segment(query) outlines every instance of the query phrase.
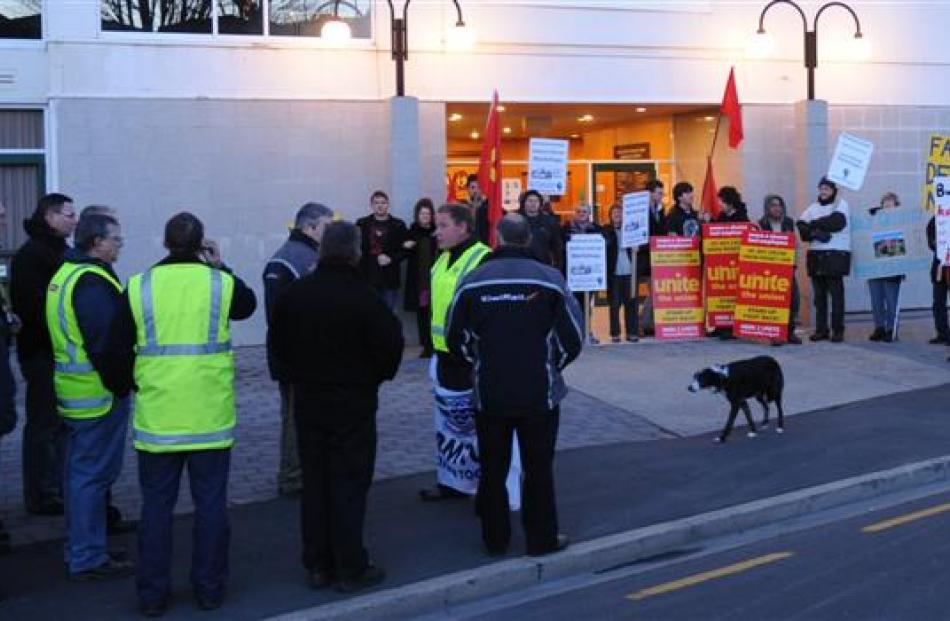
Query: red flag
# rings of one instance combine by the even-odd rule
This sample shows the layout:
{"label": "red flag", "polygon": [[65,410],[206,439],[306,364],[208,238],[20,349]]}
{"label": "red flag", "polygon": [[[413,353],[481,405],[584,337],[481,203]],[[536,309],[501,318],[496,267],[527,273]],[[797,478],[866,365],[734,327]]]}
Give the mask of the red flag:
{"label": "red flag", "polygon": [[718,192],[714,176],[712,161],[712,157],[707,157],[707,168],[702,193],[702,211],[712,214],[715,218],[719,213],[719,204],[717,198]]}
{"label": "red flag", "polygon": [[734,72],[734,68],[731,68],[720,110],[720,114],[728,118],[730,122],[729,135],[729,144],[730,148],[735,148],[739,145],[743,138],[743,131],[741,109],[735,82]]}
{"label": "red flag", "polygon": [[458,198],[456,190],[455,177],[454,175],[447,175],[447,186],[446,203],[458,203]]}
{"label": "red flag", "polygon": [[498,94],[495,90],[486,125],[478,170],[478,177],[479,185],[488,201],[488,220],[490,245],[495,248],[496,242],[496,227],[503,214],[502,201],[502,177],[500,116],[498,109]]}

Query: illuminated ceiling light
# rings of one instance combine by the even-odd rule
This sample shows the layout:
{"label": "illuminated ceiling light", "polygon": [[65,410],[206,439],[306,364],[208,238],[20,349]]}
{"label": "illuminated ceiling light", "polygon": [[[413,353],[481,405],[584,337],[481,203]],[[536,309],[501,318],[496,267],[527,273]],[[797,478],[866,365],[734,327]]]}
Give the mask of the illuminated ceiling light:
{"label": "illuminated ceiling light", "polygon": [[504,112],[506,109],[507,108],[503,105],[500,105],[496,107],[499,112]]}
{"label": "illuminated ceiling light", "polygon": [[321,40],[330,45],[338,46],[344,44],[350,40],[352,36],[350,26],[346,23],[339,19],[332,19],[324,23],[321,30]]}
{"label": "illuminated ceiling light", "polygon": [[713,116],[707,116],[703,117],[703,120],[707,122],[711,122],[715,120],[715,117]]}
{"label": "illuminated ceiling light", "polygon": [[637,113],[642,113],[646,111],[647,109],[644,107],[637,107],[636,110]]}
{"label": "illuminated ceiling light", "polygon": [[512,131],[511,127],[504,127],[503,129],[503,133],[507,134],[511,134],[512,132]]}
{"label": "illuminated ceiling light", "polygon": [[446,35],[446,47],[453,51],[467,51],[473,48],[475,40],[475,31],[470,27],[465,26],[464,22],[458,22]]}
{"label": "illuminated ceiling light", "polygon": [[477,140],[480,136],[480,134],[477,130],[473,130],[470,134],[470,136],[473,140]]}
{"label": "illuminated ceiling light", "polygon": [[581,116],[576,119],[580,122],[587,123],[594,121],[594,117],[590,114],[585,114]]}
{"label": "illuminated ceiling light", "polygon": [[451,114],[448,119],[451,122],[457,122],[463,119],[463,115],[459,113],[456,112]]}
{"label": "illuminated ceiling light", "polygon": [[850,55],[856,60],[866,61],[871,58],[872,49],[869,40],[860,33],[856,33],[849,47]]}
{"label": "illuminated ceiling light", "polygon": [[580,135],[575,133],[576,134],[571,134],[570,136],[572,139],[576,139],[580,137]]}
{"label": "illuminated ceiling light", "polygon": [[774,53],[775,45],[774,38],[763,29],[759,29],[752,37],[747,44],[746,51],[748,57],[753,58],[766,58],[770,56]]}

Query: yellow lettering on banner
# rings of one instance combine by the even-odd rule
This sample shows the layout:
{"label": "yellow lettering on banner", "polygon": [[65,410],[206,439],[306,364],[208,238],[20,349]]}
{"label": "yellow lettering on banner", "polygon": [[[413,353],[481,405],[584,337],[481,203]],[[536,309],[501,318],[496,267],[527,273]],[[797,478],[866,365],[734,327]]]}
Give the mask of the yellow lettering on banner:
{"label": "yellow lettering on banner", "polygon": [[702,308],[684,308],[682,309],[655,309],[655,322],[665,324],[688,323],[701,323],[704,318],[704,312]]}
{"label": "yellow lettering on banner", "polygon": [[651,264],[659,266],[691,266],[700,264],[700,254],[698,250],[690,250],[686,251],[670,251],[656,252],[651,255]]}
{"label": "yellow lettering on banner", "polygon": [[791,265],[794,263],[795,253],[794,249],[786,248],[768,248],[753,246],[743,246],[740,251],[740,260],[743,261],[763,263],[770,263],[782,265]]}
{"label": "yellow lettering on banner", "polygon": [[655,289],[657,294],[672,293],[699,293],[701,286],[701,282],[698,278],[693,278],[677,273],[671,278],[663,278],[655,279]]}
{"label": "yellow lettering on banner", "polygon": [[707,268],[706,272],[708,280],[718,282],[725,282],[736,281],[739,276],[739,270],[738,265],[734,262],[730,261],[730,265],[721,265]]}
{"label": "yellow lettering on banner", "polygon": [[923,201],[922,208],[929,213],[934,213],[935,205],[933,182],[935,178],[941,176],[950,176],[950,135],[933,134],[931,137],[927,161],[925,183],[922,191]]}
{"label": "yellow lettering on banner", "polygon": [[704,254],[734,254],[738,253],[741,245],[741,238],[716,238],[712,239],[703,239],[703,250]]}
{"label": "yellow lettering on banner", "polygon": [[761,292],[766,292],[785,293],[791,289],[791,282],[789,278],[783,277],[766,271],[761,274],[741,274],[739,278],[739,285],[740,289],[753,290]]}
{"label": "yellow lettering on banner", "polygon": [[785,308],[737,305],[735,308],[735,321],[747,321],[769,323],[774,323],[783,325],[788,323],[790,313],[789,309]]}
{"label": "yellow lettering on banner", "polygon": [[735,307],[736,297],[707,297],[707,311],[712,312],[731,312]]}

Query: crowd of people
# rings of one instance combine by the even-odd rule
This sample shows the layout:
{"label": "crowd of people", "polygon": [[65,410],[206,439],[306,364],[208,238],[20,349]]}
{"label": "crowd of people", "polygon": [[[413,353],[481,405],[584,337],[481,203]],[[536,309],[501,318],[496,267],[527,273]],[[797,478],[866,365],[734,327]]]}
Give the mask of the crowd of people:
{"label": "crowd of people", "polygon": [[[519,496],[528,554],[540,555],[563,549],[569,540],[558,528],[552,468],[560,404],[567,390],[560,373],[592,338],[582,308],[586,299],[569,291],[564,275],[566,243],[575,235],[600,234],[606,238],[611,341],[635,341],[652,329],[651,300],[639,294],[651,275],[649,250],[621,248],[622,209],[612,205],[603,226],[595,223],[592,207],[581,204],[563,226],[537,191],[524,192],[519,209],[496,222],[497,248],[488,247],[488,206],[473,175],[468,181],[469,203],[438,206],[425,197],[416,203],[410,227],[390,213],[389,197],[381,190],[371,194],[369,215],[349,224],[319,202],[300,206],[288,237],[263,268],[269,371],[280,392],[280,494],[299,495],[303,563],[311,586],[350,592],[380,583],[386,575],[364,548],[363,526],[376,455],[376,416],[379,386],[397,375],[406,341],[395,309],[402,290],[403,309],[414,313],[423,357],[430,358],[436,423],[446,417],[460,440],[477,447],[476,477],[452,478],[459,470],[438,467],[436,484],[419,492],[424,502],[474,497],[488,554],[504,554],[509,547],[511,494]],[[24,504],[31,515],[65,515],[65,565],[71,580],[84,581],[135,574],[139,608],[147,616],[161,616],[170,604],[172,517],[183,470],[187,467],[195,508],[191,582],[197,606],[208,611],[220,607],[226,592],[230,532],[227,489],[236,413],[230,323],[250,318],[258,304],[253,290],[226,265],[199,218],[185,211],[168,219],[163,233],[167,255],[123,285],[113,268],[123,247],[122,227],[115,210],[96,204],[77,214],[71,197],[56,193],[43,196],[25,226],[29,238],[12,259],[10,299],[4,293],[0,340],[0,436],[10,432],[17,422],[9,350],[13,336],[27,395],[23,453]],[[850,271],[850,212],[833,182],[821,179],[815,202],[793,221],[781,196],[769,194],[755,225],[764,230],[797,234],[809,245],[806,261],[815,299],[814,341],[844,339],[844,278]],[[665,185],[656,179],[649,183],[649,235],[701,236],[703,222],[748,222],[749,211],[734,186],[719,189],[716,217],[696,210],[692,185],[683,181],[672,187],[672,205],[664,207]],[[111,501],[110,489],[120,475],[130,420],[142,495],[137,558],[107,545],[107,534],[131,529]],[[876,341],[892,341],[900,276],[871,281]],[[949,273],[934,257],[932,272],[936,342],[950,344],[946,305]],[[801,295],[793,287],[788,342],[801,343],[793,329]],[[872,214],[899,206],[897,195],[887,193]],[[935,222],[931,218],[926,235],[935,252]],[[0,552],[11,540],[0,524]]]}

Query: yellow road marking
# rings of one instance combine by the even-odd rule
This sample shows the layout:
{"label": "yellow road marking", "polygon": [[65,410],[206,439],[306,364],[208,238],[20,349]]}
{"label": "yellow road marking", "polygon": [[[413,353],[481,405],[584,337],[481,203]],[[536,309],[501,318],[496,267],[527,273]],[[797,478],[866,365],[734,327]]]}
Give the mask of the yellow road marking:
{"label": "yellow road marking", "polygon": [[779,552],[758,557],[720,568],[669,582],[628,594],[626,598],[632,600],[641,600],[656,595],[667,593],[711,580],[736,574],[764,565],[791,557],[794,552]]}
{"label": "yellow road marking", "polygon": [[861,531],[867,533],[873,533],[878,532],[924,518],[929,517],[950,511],[950,503],[946,503],[941,505],[936,506],[879,522],[863,527]]}

